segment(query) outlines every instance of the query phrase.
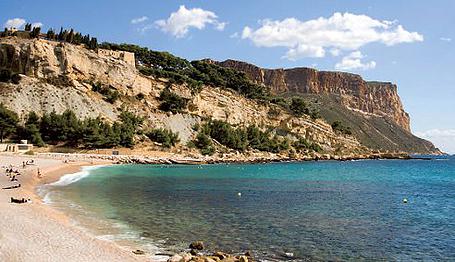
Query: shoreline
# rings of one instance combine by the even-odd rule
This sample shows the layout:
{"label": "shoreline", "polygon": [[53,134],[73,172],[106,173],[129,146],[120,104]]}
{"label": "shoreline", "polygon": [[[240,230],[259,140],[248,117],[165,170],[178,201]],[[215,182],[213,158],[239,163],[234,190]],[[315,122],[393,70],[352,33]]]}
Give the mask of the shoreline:
{"label": "shoreline", "polygon": [[72,162],[81,160],[90,162],[99,161],[109,161],[113,164],[186,164],[190,165],[207,164],[236,164],[286,162],[329,161],[327,160],[338,161],[367,160],[387,159],[391,160],[395,159],[400,160],[410,160],[417,159],[426,160],[429,158],[421,157],[413,157],[407,153],[380,153],[358,154],[345,155],[317,154],[293,157],[276,154],[266,155],[268,156],[251,154],[252,155],[240,155],[234,154],[222,156],[187,156],[179,154],[174,154],[170,153],[162,155],[156,156],[149,154],[144,155],[138,154],[112,155],[108,154],[69,153],[68,153],[35,153],[35,157],[50,159],[58,159]]}
{"label": "shoreline", "polygon": [[[150,256],[135,255],[131,245],[126,246],[107,240],[103,240],[71,223],[70,214],[44,203],[43,196],[39,195],[38,190],[43,186],[57,181],[63,176],[80,172],[82,168],[99,165],[122,164],[188,164],[251,163],[289,162],[329,160],[345,161],[367,159],[422,159],[420,158],[412,158],[408,155],[375,155],[362,158],[324,159],[250,159],[242,161],[235,159],[212,159],[196,160],[179,156],[154,158],[149,156],[119,156],[88,154],[73,154],[41,153],[33,156],[9,154],[0,154],[0,162],[2,166],[2,172],[0,172],[0,183],[1,187],[12,185],[6,178],[3,167],[13,164],[21,174],[18,178],[21,187],[17,189],[0,191],[0,248],[0,260],[11,261],[27,261],[31,259],[35,261],[48,260],[63,260],[76,253],[79,257],[73,261],[85,261],[89,260],[98,261],[150,261]],[[32,203],[17,204],[9,203],[10,197],[31,199]],[[22,162],[34,159],[36,164],[22,169]],[[17,224],[14,228],[7,228],[11,221]],[[43,176],[38,178],[37,173],[38,167]],[[31,234],[37,235],[31,239],[28,239]],[[23,228],[21,223],[28,223]],[[103,255],[92,255],[100,253],[100,249]]]}
{"label": "shoreline", "polygon": [[[82,160],[69,163],[65,163],[61,160],[41,158],[37,156],[7,155],[0,154],[0,162],[2,166],[0,178],[0,184],[2,188],[14,184],[20,183],[21,187],[14,189],[1,189],[0,194],[0,243],[0,260],[5,261],[62,261],[70,259],[74,261],[148,261],[144,256],[138,256],[111,241],[102,240],[90,235],[71,223],[69,216],[63,212],[45,204],[39,195],[37,191],[40,186],[59,180],[62,176],[80,171],[82,166],[91,166],[96,163]],[[11,166],[21,174],[17,176],[17,182],[11,182],[5,174],[3,167]],[[20,204],[10,203],[10,197],[30,199],[31,202]],[[22,169],[22,161],[34,159],[35,164]],[[38,167],[43,177],[38,178],[37,173]],[[98,161],[97,164],[104,163],[110,163],[107,161]]]}

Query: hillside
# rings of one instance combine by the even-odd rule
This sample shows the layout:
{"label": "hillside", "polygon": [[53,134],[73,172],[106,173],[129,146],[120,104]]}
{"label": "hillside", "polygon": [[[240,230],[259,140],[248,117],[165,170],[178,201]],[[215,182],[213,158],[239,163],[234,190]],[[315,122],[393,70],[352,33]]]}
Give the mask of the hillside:
{"label": "hillside", "polygon": [[[255,85],[246,83],[237,71],[224,71],[219,68],[211,68],[209,63],[202,62],[190,63],[165,53],[153,58],[159,62],[165,58],[186,65],[178,69],[155,70],[152,64],[139,60],[136,52],[136,65],[132,61],[133,53],[117,50],[89,49],[81,45],[42,39],[23,39],[15,37],[2,37],[0,41],[0,69],[12,76],[19,75],[18,80],[0,82],[0,102],[13,111],[24,121],[30,111],[43,115],[53,112],[60,114],[70,108],[79,119],[100,117],[109,122],[117,121],[120,113],[125,110],[144,118],[144,123],[135,138],[137,142],[134,148],[143,152],[154,150],[165,150],[177,153],[194,155],[204,151],[193,148],[202,133],[210,137],[210,143],[219,156],[242,154],[264,156],[275,154],[293,157],[320,154],[338,155],[367,154],[372,149],[427,153],[438,152],[430,143],[416,138],[409,131],[409,118],[402,108],[395,89],[391,89],[389,97],[384,97],[380,102],[360,100],[360,96],[370,96],[375,94],[364,93],[365,86],[361,85],[355,91],[355,82],[348,82],[354,88],[352,94],[345,94],[342,87],[334,91],[337,85],[331,87],[331,82],[327,82],[322,92],[308,93],[305,99],[316,99],[318,107],[323,118],[314,117],[307,110],[298,115],[286,106],[264,100],[265,95],[255,96],[259,92],[267,92]],[[152,143],[144,134],[155,128],[163,128],[178,134],[179,144],[171,149],[161,147],[159,143]],[[301,94],[299,82],[292,87],[285,81],[285,85],[270,85],[273,94],[282,93],[288,95],[295,93]],[[185,102],[183,107],[176,110],[163,106],[163,89],[170,99]],[[351,126],[352,134],[332,129],[331,121],[340,121]],[[375,86],[377,93],[385,92],[383,86],[370,83],[367,88]],[[263,84],[280,81],[278,77],[260,81],[252,79]],[[177,75],[179,71],[192,69],[188,75]],[[260,137],[259,142],[250,136]],[[346,83],[346,78],[337,79]],[[345,107],[340,107],[339,98]],[[212,76],[214,70],[218,78]]]}
{"label": "hillside", "polygon": [[227,60],[223,62],[212,62],[222,66],[242,71],[254,82],[269,87],[274,94],[286,97],[293,96],[299,96],[313,102],[313,106],[319,110],[322,117],[330,123],[340,121],[347,126],[363,145],[374,149],[423,153],[436,151],[434,146],[429,142],[414,136],[410,130],[410,116],[404,109],[396,85],[389,82],[370,82],[363,80],[361,76],[353,74],[341,72],[318,71],[310,68],[274,69],[264,69],[248,63],[232,60]]}

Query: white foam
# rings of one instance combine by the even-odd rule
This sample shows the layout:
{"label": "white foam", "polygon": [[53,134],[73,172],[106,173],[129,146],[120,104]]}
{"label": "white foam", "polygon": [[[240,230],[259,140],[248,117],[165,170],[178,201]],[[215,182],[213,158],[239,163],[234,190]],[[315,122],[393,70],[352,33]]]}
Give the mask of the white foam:
{"label": "white foam", "polygon": [[91,174],[90,170],[91,171],[107,165],[99,165],[95,166],[88,166],[82,167],[82,171],[71,174],[67,174],[63,176],[57,181],[49,184],[51,186],[66,186],[76,182],[90,175]]}

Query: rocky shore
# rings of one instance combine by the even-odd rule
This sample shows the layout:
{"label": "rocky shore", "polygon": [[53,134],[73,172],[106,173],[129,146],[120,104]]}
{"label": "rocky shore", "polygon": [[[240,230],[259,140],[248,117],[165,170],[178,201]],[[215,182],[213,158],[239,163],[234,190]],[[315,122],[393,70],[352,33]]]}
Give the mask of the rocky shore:
{"label": "rocky shore", "polygon": [[222,156],[206,156],[192,157],[176,154],[170,154],[165,156],[141,155],[118,155],[96,154],[81,154],[73,153],[69,154],[61,153],[39,153],[36,155],[42,158],[59,159],[67,162],[82,161],[109,161],[115,164],[195,164],[210,164],[233,163],[260,163],[283,162],[321,161],[326,161],[330,160],[337,161],[369,160],[382,159],[402,159],[400,160],[416,159],[405,153],[386,153],[354,154],[340,156],[340,155],[323,154],[301,155],[292,157],[275,154],[270,154],[266,156],[262,155],[251,155],[249,156],[234,154]]}
{"label": "rocky shore", "polygon": [[192,262],[190,261],[199,262],[245,262],[254,261],[254,260],[250,252],[246,252],[245,254],[241,255],[233,255],[218,251],[210,254],[205,254],[201,253],[204,248],[204,243],[201,241],[195,241],[189,245],[190,251],[188,252],[183,252],[174,255],[167,260],[167,262]]}

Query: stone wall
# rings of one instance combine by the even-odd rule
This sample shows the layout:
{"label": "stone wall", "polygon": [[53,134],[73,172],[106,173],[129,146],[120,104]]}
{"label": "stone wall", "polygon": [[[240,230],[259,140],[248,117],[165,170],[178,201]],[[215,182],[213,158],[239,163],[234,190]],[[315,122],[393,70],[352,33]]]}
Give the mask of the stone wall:
{"label": "stone wall", "polygon": [[104,49],[98,49],[98,55],[102,56],[103,57],[118,59],[123,61],[130,65],[135,66],[135,57],[134,53],[123,51],[116,51]]}

